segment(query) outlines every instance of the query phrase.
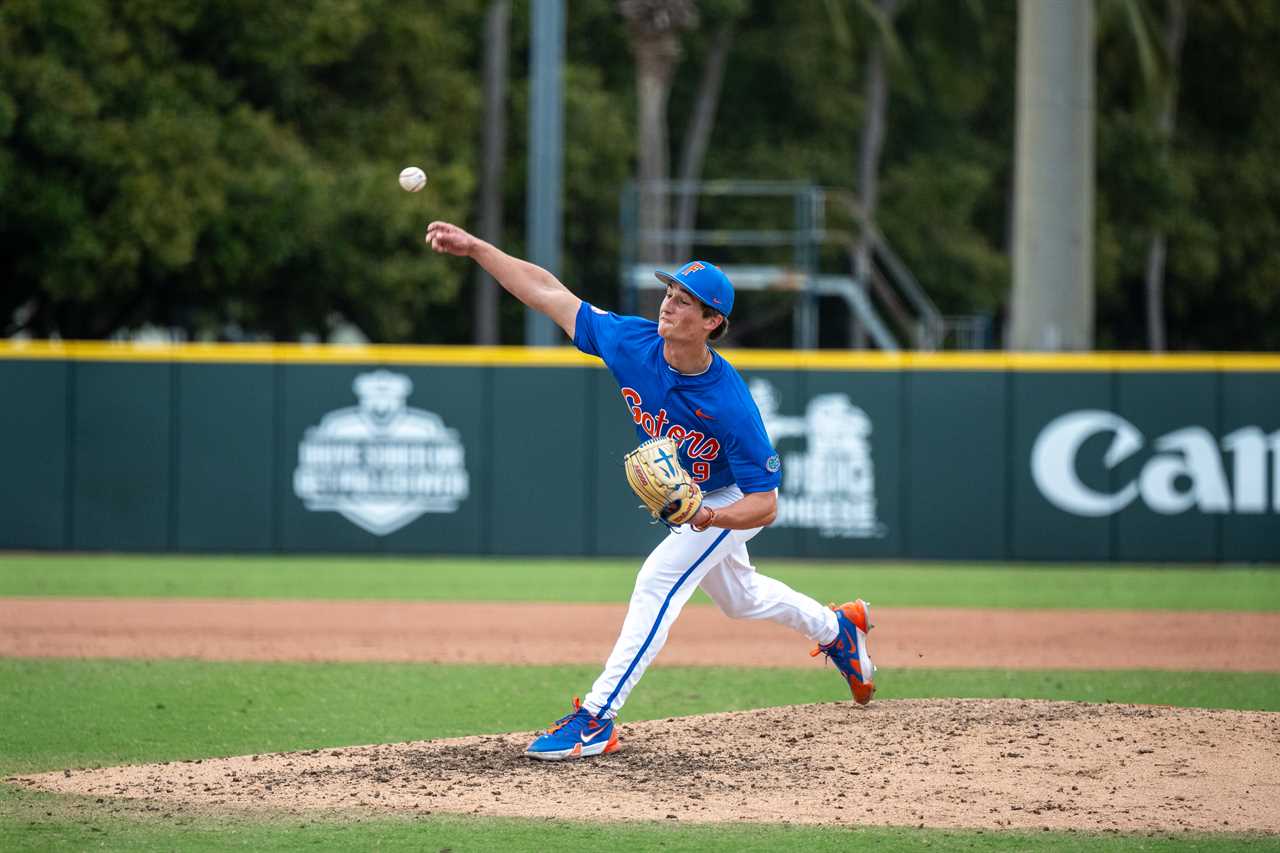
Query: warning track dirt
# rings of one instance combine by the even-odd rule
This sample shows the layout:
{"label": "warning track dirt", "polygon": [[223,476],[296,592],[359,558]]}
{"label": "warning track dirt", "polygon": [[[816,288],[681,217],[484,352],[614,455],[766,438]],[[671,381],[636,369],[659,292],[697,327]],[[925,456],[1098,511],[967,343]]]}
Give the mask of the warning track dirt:
{"label": "warning track dirt", "polygon": [[[0,598],[0,657],[196,658],[214,660],[390,661],[461,663],[600,664],[608,654],[626,611],[624,605],[432,602]],[[1139,669],[1198,671],[1280,672],[1280,613],[894,608],[873,607],[872,653],[880,668]],[[690,606],[682,613],[656,665],[808,667],[810,644],[790,630],[768,622],[729,620],[711,606]],[[493,625],[521,624],[520,634],[493,630]]]}

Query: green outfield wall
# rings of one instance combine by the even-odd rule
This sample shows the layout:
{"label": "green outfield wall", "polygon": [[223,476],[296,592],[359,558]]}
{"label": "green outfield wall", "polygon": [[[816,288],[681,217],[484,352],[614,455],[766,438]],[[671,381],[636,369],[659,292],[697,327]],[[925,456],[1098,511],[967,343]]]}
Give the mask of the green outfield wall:
{"label": "green outfield wall", "polygon": [[[637,441],[631,421],[609,373],[571,349],[221,345],[160,346],[31,342],[0,344],[0,446],[7,456],[8,487],[0,492],[0,549],[115,551],[616,555],[643,552],[664,532],[646,523],[620,472],[621,455]],[[757,554],[826,558],[904,558],[1111,561],[1280,561],[1280,356],[1087,354],[1083,355],[811,353],[744,351],[727,353],[747,381],[784,464],[778,521],[751,544]]]}

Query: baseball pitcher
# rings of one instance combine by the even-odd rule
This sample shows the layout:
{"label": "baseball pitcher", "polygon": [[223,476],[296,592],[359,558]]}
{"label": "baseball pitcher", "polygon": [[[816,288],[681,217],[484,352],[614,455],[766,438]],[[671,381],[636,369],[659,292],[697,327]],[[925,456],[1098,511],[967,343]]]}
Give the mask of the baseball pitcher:
{"label": "baseball pitcher", "polygon": [[871,627],[868,604],[860,599],[830,608],[754,570],[745,545],[775,518],[781,466],[754,402],[738,372],[709,345],[726,333],[735,296],[728,276],[708,261],[692,261],[673,273],[655,272],[667,289],[656,321],[610,313],[580,300],[547,270],[509,255],[450,223],[432,222],[424,239],[434,251],[473,258],[512,295],[557,323],[582,352],[601,358],[619,385],[621,398],[642,443],[623,460],[626,479],[656,520],[668,526],[669,533],[642,564],[621,632],[600,676],[582,701],[574,698],[572,711],[535,739],[525,753],[532,758],[551,760],[596,756],[619,748],[614,720],[645,671],[661,650],[672,626],[695,588],[700,586],[726,615],[734,618],[769,619],[794,629],[818,644],[812,655],[824,654],[834,663],[859,705],[869,702],[875,689],[866,636]]}

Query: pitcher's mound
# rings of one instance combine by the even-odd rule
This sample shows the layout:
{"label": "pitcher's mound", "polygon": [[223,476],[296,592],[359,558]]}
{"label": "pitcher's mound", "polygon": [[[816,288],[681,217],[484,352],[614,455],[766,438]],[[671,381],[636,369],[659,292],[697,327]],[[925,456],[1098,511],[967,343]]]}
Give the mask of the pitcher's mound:
{"label": "pitcher's mound", "polygon": [[88,795],[180,803],[195,809],[364,810],[418,814],[441,812],[583,820],[651,820],[795,822],[849,827],[867,825],[1145,831],[1280,832],[1280,713],[1012,700],[895,700],[859,708],[848,701],[622,724],[619,753],[566,763],[538,763],[522,756],[533,732],[453,739],[45,774],[13,780],[30,787]]}

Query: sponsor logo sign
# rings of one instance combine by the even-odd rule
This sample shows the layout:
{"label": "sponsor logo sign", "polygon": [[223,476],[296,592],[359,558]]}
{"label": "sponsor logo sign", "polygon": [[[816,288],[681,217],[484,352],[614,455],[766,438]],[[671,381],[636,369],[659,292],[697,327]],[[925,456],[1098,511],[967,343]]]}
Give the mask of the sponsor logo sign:
{"label": "sponsor logo sign", "polygon": [[298,447],[298,463],[293,476],[294,492],[310,511],[335,511],[373,535],[387,535],[407,525],[425,513],[452,513],[470,495],[464,448],[456,429],[448,428],[438,414],[406,405],[413,386],[409,377],[382,369],[357,376],[352,387],[360,404],[327,413],[318,425],[308,428]]}
{"label": "sponsor logo sign", "polygon": [[[1280,430],[1268,433],[1258,426],[1244,426],[1218,439],[1207,428],[1190,424],[1150,440],[1132,423],[1110,411],[1089,409],[1070,412],[1051,421],[1037,435],[1030,457],[1031,473],[1038,490],[1054,506],[1066,512],[1085,517],[1109,516],[1136,502],[1159,514],[1174,515],[1185,512],[1254,514],[1280,512]],[[1090,440],[1107,442],[1100,464],[1081,466],[1081,447]],[[1142,462],[1135,475],[1111,485],[1112,470],[1129,460]],[[1145,459],[1139,453],[1149,447],[1151,452]]]}
{"label": "sponsor logo sign", "polygon": [[[777,518],[772,526],[815,529],[822,538],[875,538],[885,536],[886,528],[878,519],[871,437],[872,419],[844,393],[819,394],[808,401],[803,415],[790,416],[780,413],[780,394],[769,380],[753,379],[748,385],[771,441],[782,457],[783,480],[779,493]],[[774,471],[779,463],[776,456],[767,465]]]}

